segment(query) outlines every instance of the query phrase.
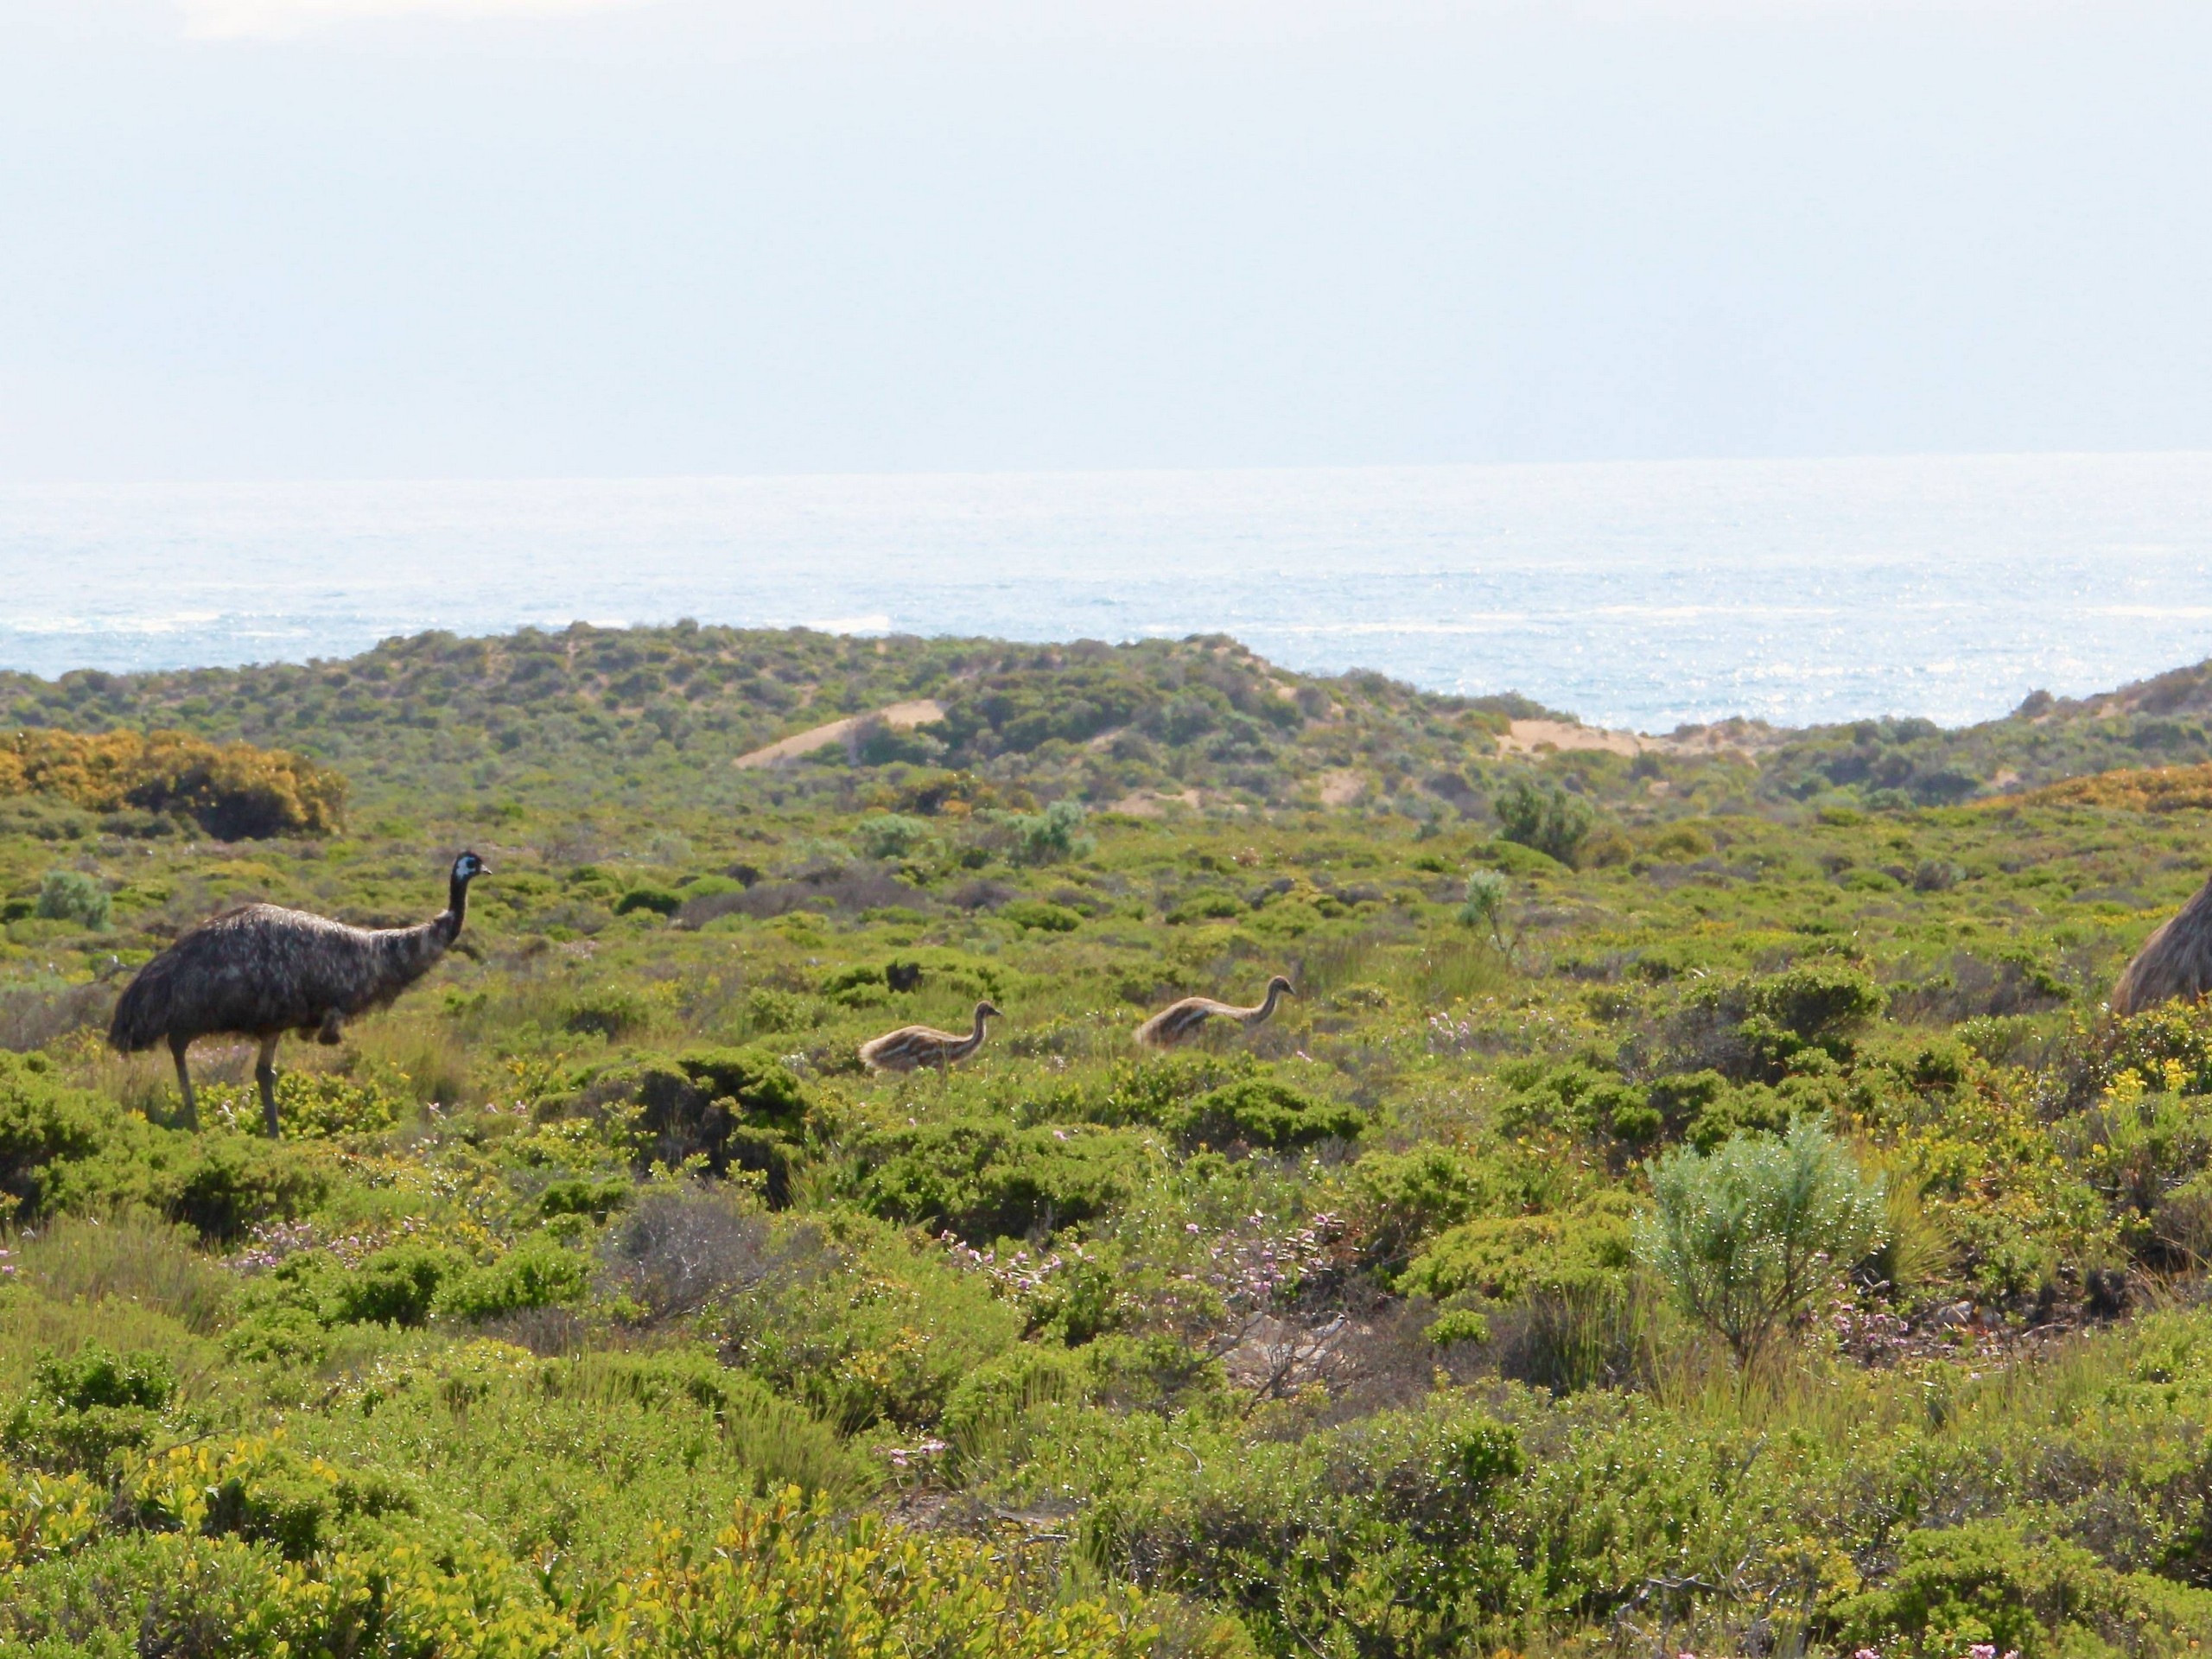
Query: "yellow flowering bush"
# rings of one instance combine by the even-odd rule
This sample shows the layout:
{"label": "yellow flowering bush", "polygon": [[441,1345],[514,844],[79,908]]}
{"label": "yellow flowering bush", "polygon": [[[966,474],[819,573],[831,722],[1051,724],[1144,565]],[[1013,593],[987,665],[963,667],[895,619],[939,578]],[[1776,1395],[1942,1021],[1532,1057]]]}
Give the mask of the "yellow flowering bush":
{"label": "yellow flowering bush", "polygon": [[111,812],[128,808],[189,817],[209,833],[224,839],[258,838],[281,835],[324,836],[339,830],[346,791],[346,779],[295,753],[238,742],[219,745],[178,730],[115,731],[89,735],[41,728],[0,736],[0,796],[35,794],[58,798],[92,811]]}

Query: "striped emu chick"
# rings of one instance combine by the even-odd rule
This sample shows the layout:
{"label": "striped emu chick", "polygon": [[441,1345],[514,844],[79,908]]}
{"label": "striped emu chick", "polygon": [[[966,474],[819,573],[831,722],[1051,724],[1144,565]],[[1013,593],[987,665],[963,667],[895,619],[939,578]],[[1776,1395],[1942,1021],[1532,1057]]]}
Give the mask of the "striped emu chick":
{"label": "striped emu chick", "polygon": [[469,882],[487,868],[474,852],[462,852],[451,868],[447,909],[430,920],[412,927],[373,930],[353,927],[303,912],[259,903],[222,913],[182,936],[140,969],[118,1001],[108,1033],[111,1045],[125,1054],[167,1042],[174,1058],[188,1127],[198,1128],[196,1103],[187,1062],[187,1048],[196,1038],[220,1034],[250,1036],[261,1043],[256,1073],[268,1135],[279,1135],[273,1059],[284,1032],[311,1033],[321,1044],[337,1044],[344,1020],[388,1004],[439,962],[462,930]]}
{"label": "striped emu chick", "polygon": [[2212,880],[2209,880],[2182,909],[2152,934],[2120,976],[2108,1003],[2114,1014],[2132,1015],[2168,1001],[2196,999],[2212,990]]}
{"label": "striped emu chick", "polygon": [[1212,1020],[1230,1020],[1250,1030],[1271,1018],[1281,996],[1296,995],[1287,979],[1279,974],[1269,981],[1262,1003],[1250,1007],[1240,1007],[1196,995],[1178,1001],[1145,1021],[1133,1034],[1138,1045],[1158,1049],[1173,1048],[1198,1036]]}
{"label": "striped emu chick", "polygon": [[963,1036],[919,1025],[905,1027],[866,1042],[858,1049],[858,1058],[872,1071],[879,1072],[908,1072],[930,1065],[943,1071],[974,1054],[984,1042],[988,1018],[1003,1017],[993,1004],[987,1001],[976,1003],[972,1030]]}

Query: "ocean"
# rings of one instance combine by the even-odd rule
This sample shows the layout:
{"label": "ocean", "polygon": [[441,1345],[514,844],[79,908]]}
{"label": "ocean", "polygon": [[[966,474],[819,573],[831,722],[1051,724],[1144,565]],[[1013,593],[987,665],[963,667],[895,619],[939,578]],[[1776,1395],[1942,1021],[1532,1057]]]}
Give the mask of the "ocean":
{"label": "ocean", "polygon": [[580,480],[0,486],[0,665],[43,674],[338,658],[398,633],[676,620],[1048,640],[1229,633],[1294,670],[1370,669],[1440,692],[1516,691],[1595,722],[1652,731],[1739,714],[1788,724],[1910,714],[1955,725],[2002,714],[2036,688],[2075,696],[2212,656],[2212,453],[1071,474]]}

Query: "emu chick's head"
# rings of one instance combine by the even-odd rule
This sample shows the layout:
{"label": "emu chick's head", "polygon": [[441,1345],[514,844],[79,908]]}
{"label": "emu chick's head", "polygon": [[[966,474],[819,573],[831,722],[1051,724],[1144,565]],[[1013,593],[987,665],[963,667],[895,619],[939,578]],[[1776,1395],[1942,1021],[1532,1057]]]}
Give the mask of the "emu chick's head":
{"label": "emu chick's head", "polygon": [[1269,993],[1279,992],[1285,995],[1295,996],[1296,993],[1290,981],[1285,976],[1278,975],[1271,978],[1267,988]]}
{"label": "emu chick's head", "polygon": [[489,873],[489,868],[474,851],[462,851],[456,859],[452,869],[452,879],[456,882],[465,884],[477,876]]}
{"label": "emu chick's head", "polygon": [[1001,1012],[992,1003],[987,1001],[978,1002],[976,1011],[976,1017],[980,1020],[994,1017],[1003,1017]]}

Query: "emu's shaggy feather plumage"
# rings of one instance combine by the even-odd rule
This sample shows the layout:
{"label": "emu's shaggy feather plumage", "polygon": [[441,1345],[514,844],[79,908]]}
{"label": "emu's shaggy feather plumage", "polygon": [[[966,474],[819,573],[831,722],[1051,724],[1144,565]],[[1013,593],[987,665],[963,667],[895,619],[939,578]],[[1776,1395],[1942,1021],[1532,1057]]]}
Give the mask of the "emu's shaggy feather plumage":
{"label": "emu's shaggy feather plumage", "polygon": [[984,1041],[986,1019],[1000,1016],[1000,1011],[988,1001],[980,1001],[975,1010],[973,1029],[963,1036],[919,1025],[905,1027],[862,1044],[857,1056],[870,1070],[880,1072],[906,1072],[931,1065],[942,1070],[972,1055]]}
{"label": "emu's shaggy feather plumage", "polygon": [[286,1032],[312,1033],[322,1042],[335,1043],[343,1020],[388,1004],[434,966],[459,936],[465,916],[467,883],[486,868],[473,852],[461,855],[452,869],[448,908],[429,922],[405,928],[364,930],[306,912],[265,904],[249,905],[219,915],[184,935],[143,966],[118,1000],[108,1034],[111,1046],[127,1053],[168,1043],[175,1056],[188,1122],[197,1118],[184,1056],[190,1041],[208,1035],[235,1034],[260,1039],[264,1050],[257,1074],[270,1133],[276,1134],[272,1060],[276,1042]]}
{"label": "emu's shaggy feather plumage", "polygon": [[2209,880],[2183,908],[2152,934],[2120,976],[2109,1001],[2114,1014],[2133,1014],[2167,1001],[2195,999],[2212,990],[2212,880]]}
{"label": "emu's shaggy feather plumage", "polygon": [[1287,978],[1277,975],[1270,980],[1263,1002],[1251,1007],[1239,1007],[1198,995],[1179,1000],[1145,1021],[1133,1034],[1139,1046],[1160,1049],[1174,1047],[1197,1036],[1211,1021],[1224,1019],[1250,1029],[1272,1017],[1281,995],[1295,994]]}

